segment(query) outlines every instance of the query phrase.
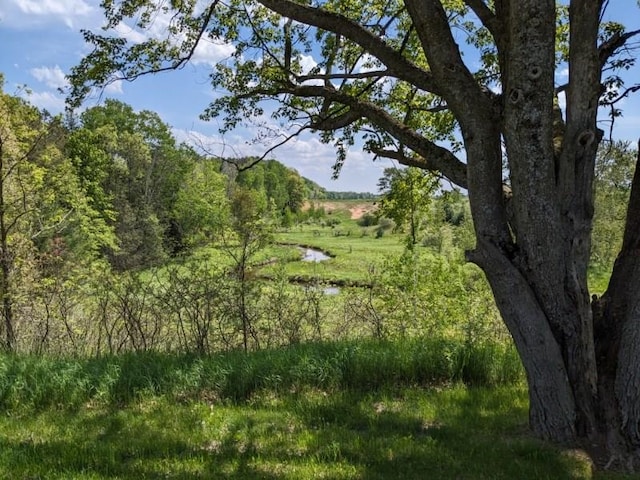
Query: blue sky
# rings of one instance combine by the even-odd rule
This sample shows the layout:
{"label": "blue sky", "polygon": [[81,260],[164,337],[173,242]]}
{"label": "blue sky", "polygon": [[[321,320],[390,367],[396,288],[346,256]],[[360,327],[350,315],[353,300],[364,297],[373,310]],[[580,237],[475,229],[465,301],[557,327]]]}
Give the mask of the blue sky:
{"label": "blue sky", "polygon": [[[104,21],[98,0],[0,0],[0,43],[2,50],[0,57],[0,70],[5,76],[4,92],[28,96],[33,104],[58,114],[64,107],[64,99],[56,90],[65,85],[64,76],[89,50],[80,33],[81,28],[97,31]],[[171,126],[177,139],[204,146],[211,152],[231,157],[261,155],[267,148],[263,145],[248,142],[251,131],[239,130],[220,138],[216,121],[204,122],[197,118],[214,96],[206,77],[212,65],[228,56],[233,48],[229,45],[208,43],[199,49],[193,62],[182,70],[152,77],[144,77],[132,83],[118,83],[109,87],[103,94],[130,104],[136,110],[148,109],[157,112],[163,120]],[[372,156],[361,151],[356,147],[352,148],[339,180],[331,180],[331,170],[335,157],[333,148],[320,142],[315,136],[307,134],[275,151],[272,156],[330,190],[377,191],[376,185],[383,169],[393,165],[389,160],[372,161]],[[616,121],[615,138],[637,141],[640,136],[640,96],[622,101],[624,116]],[[640,11],[635,0],[612,0],[609,16],[625,22],[630,29],[640,29]],[[117,33],[134,41],[142,38],[141,33],[122,25]],[[627,74],[629,83],[640,83],[640,67],[636,67]],[[151,35],[160,34],[164,27],[162,20],[154,23]],[[87,107],[99,103],[101,99],[97,97],[88,100]]]}

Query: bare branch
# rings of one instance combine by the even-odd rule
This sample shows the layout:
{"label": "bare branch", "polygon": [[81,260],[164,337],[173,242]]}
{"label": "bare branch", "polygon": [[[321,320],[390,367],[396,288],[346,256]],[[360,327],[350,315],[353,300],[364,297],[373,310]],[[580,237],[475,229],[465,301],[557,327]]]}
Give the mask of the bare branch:
{"label": "bare branch", "polygon": [[236,165],[239,172],[241,172],[249,169],[256,165],[262,161],[275,150],[281,146],[287,143],[294,138],[300,135],[303,131],[308,129],[308,126],[304,126],[299,128],[296,132],[292,134],[287,136],[281,141],[274,145],[270,147],[259,157],[255,160],[245,165],[240,166]]}

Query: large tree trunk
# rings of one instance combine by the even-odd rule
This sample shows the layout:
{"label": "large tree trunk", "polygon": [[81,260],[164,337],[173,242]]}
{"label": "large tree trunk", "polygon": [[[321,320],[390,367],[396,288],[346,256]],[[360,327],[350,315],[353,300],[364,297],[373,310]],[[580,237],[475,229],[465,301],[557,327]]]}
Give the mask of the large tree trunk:
{"label": "large tree trunk", "polygon": [[[494,293],[497,305],[513,338],[525,368],[529,388],[531,429],[540,437],[563,442],[576,442],[608,453],[607,457],[593,459],[607,467],[634,469],[640,449],[640,171],[636,168],[627,217],[623,246],[616,262],[607,292],[600,298],[594,297],[590,305],[586,300],[586,262],[584,254],[575,244],[583,239],[574,232],[572,240],[563,245],[565,236],[561,230],[551,238],[563,256],[541,255],[535,272],[521,253],[510,248],[502,248],[489,241],[479,241],[476,250],[470,253],[469,258],[483,269]],[[550,257],[560,265],[545,265],[545,260]]]}
{"label": "large tree trunk", "polygon": [[525,369],[529,389],[530,411],[530,425],[533,431],[542,438],[558,441],[569,441],[574,439],[576,434],[576,407],[565,363],[562,354],[543,311],[540,307],[533,291],[523,276],[500,251],[490,244],[486,243],[478,246],[469,258],[485,270],[499,309],[516,345]]}
{"label": "large tree trunk", "polygon": [[[571,1],[571,40],[566,120],[554,115],[554,43],[555,21],[553,0],[520,0],[517,11],[509,8],[510,2],[497,2],[496,7],[505,17],[501,60],[503,95],[500,109],[492,120],[480,120],[480,108],[471,115],[459,110],[468,163],[468,186],[478,246],[468,257],[482,268],[493,291],[497,305],[519,351],[529,384],[531,430],[542,438],[565,442],[583,441],[585,446],[607,447],[610,463],[630,467],[640,442],[640,226],[640,180],[635,177],[623,248],[616,264],[609,289],[602,299],[591,301],[587,284],[593,209],[593,174],[599,135],[596,125],[601,67],[597,42],[600,1]],[[496,166],[495,135],[486,124],[499,123],[509,165],[509,199],[495,200]],[[508,227],[504,229],[504,216],[499,213],[501,207],[505,209]]]}

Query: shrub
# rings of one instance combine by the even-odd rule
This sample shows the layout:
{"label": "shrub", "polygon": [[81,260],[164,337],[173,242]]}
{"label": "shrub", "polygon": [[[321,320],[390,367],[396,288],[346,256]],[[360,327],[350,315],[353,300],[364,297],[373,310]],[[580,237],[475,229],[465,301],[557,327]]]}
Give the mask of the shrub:
{"label": "shrub", "polygon": [[375,215],[374,215],[370,213],[365,213],[357,222],[359,226],[366,227],[373,226],[377,224],[378,220]]}

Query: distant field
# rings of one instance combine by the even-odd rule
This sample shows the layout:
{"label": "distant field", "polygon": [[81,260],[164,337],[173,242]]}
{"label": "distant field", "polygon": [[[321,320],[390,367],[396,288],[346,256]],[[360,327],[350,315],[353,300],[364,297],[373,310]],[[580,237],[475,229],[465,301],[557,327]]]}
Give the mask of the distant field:
{"label": "distant field", "polygon": [[[313,208],[324,208],[326,216],[314,224],[302,224],[276,234],[275,241],[283,245],[290,245],[289,256],[301,255],[295,245],[315,248],[324,252],[331,256],[330,260],[317,263],[313,262],[289,262],[285,267],[287,274],[292,277],[321,279],[330,282],[353,284],[366,282],[370,268],[392,255],[400,254],[403,249],[402,241],[403,235],[387,232],[380,238],[376,238],[375,231],[377,227],[361,227],[356,221],[366,213],[373,213],[377,208],[375,201],[357,200],[318,200],[313,202]],[[266,268],[264,272],[268,274],[274,269]],[[308,201],[304,208],[309,209],[311,205]]]}
{"label": "distant field", "polygon": [[375,212],[377,208],[377,204],[375,201],[361,200],[315,200],[312,202],[307,201],[302,210],[308,210],[313,202],[314,208],[323,208],[329,214],[337,213],[348,214],[351,219],[359,219],[366,213],[371,213]]}

